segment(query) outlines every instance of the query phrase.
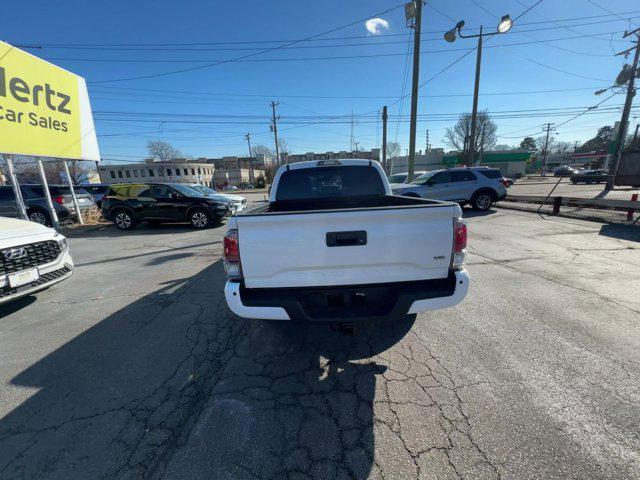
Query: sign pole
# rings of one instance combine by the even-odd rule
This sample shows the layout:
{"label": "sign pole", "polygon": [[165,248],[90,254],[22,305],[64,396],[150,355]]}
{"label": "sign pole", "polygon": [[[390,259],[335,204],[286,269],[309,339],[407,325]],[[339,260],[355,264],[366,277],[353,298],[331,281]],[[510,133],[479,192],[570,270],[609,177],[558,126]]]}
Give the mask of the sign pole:
{"label": "sign pole", "polygon": [[77,198],[75,192],[67,161],[63,159],[64,168],[67,180],[70,190],[74,207],[77,217],[78,221],[80,225],[84,225],[84,223]]}
{"label": "sign pole", "polygon": [[57,230],[59,230],[59,222],[56,211],[54,209],[49,189],[48,184],[43,166],[42,160],[38,158],[37,162],[38,168],[40,175],[43,188],[43,192],[46,199],[50,214],[53,226]]}
{"label": "sign pole", "polygon": [[11,155],[4,155],[4,157],[7,167],[8,172],[11,182],[13,189],[17,207],[18,212],[21,218],[25,220],[29,220],[24,202],[14,169]]}

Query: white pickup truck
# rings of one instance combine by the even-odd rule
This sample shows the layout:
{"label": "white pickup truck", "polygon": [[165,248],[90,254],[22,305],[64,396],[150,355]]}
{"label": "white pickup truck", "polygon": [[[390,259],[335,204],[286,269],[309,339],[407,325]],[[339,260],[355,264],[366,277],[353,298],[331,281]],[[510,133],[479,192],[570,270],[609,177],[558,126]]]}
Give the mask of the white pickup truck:
{"label": "white pickup truck", "polygon": [[349,323],[380,319],[401,319],[404,315],[454,306],[466,297],[470,278],[463,268],[467,235],[466,225],[461,219],[462,211],[459,204],[393,195],[381,166],[369,160],[346,159],[295,163],[281,167],[275,175],[268,204],[247,210],[230,218],[224,242],[224,262],[228,280],[225,286],[225,296],[229,307],[237,316],[260,319]]}

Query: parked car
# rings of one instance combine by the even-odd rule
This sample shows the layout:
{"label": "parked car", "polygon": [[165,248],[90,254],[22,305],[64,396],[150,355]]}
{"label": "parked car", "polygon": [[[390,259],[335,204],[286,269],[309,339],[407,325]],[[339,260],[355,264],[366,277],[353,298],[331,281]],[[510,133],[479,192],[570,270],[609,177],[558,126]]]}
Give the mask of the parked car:
{"label": "parked car", "polygon": [[570,180],[573,184],[584,183],[588,184],[593,183],[605,183],[607,180],[608,174],[607,170],[603,169],[597,169],[593,170],[585,170],[575,173],[571,175]]}
{"label": "parked car", "polygon": [[[52,220],[42,186],[37,184],[21,184],[20,188],[29,220],[48,226],[52,226]],[[49,185],[49,190],[53,206],[60,222],[75,221],[77,217],[72,199],[70,187],[62,185]],[[0,186],[0,216],[20,218],[20,216],[12,186]],[[78,200],[81,214],[96,206],[92,196],[81,188],[76,188],[75,192]]]}
{"label": "parked car", "polygon": [[227,191],[233,191],[238,190],[238,188],[237,186],[227,185],[223,187],[222,190]]}
{"label": "parked car", "polygon": [[210,198],[217,199],[224,201],[230,201],[233,206],[233,213],[239,212],[245,209],[247,201],[246,198],[239,195],[229,194],[220,193],[208,187],[198,184],[189,184],[189,186],[197,191]]}
{"label": "parked car", "polygon": [[242,183],[240,186],[241,189],[253,189],[255,188],[253,184],[251,183]]}
{"label": "parked car", "polygon": [[78,186],[78,187],[92,195],[97,207],[101,209],[102,200],[110,184],[82,184]]}
{"label": "parked car", "polygon": [[572,167],[566,166],[562,166],[557,168],[554,170],[554,176],[557,177],[569,177],[576,173],[577,173],[578,170]]}
{"label": "parked car", "polygon": [[[407,183],[408,172],[399,173],[393,174],[388,176],[388,180],[390,185],[392,189]],[[414,179],[426,173],[426,171],[414,171]]]}
{"label": "parked car", "polygon": [[146,221],[155,223],[170,222],[189,222],[194,228],[201,229],[219,223],[226,217],[232,213],[232,206],[230,202],[208,197],[184,184],[144,183],[137,184],[115,184],[110,186],[102,202],[102,213],[104,218],[112,221],[119,228],[123,230],[129,230],[135,227],[139,222]]}
{"label": "parked car", "polygon": [[476,210],[482,211],[487,210],[496,202],[504,199],[507,194],[505,178],[501,174],[500,170],[486,167],[476,167],[466,168],[462,167],[428,172],[419,177],[409,184],[393,189],[394,194],[438,200],[454,201],[462,205],[469,204]]}
{"label": "parked car", "polygon": [[74,267],[66,238],[51,228],[32,222],[18,219],[0,218],[0,304],[46,289],[72,275]]}
{"label": "parked car", "polygon": [[450,307],[465,299],[469,284],[469,276],[463,267],[467,233],[460,206],[454,203],[394,196],[379,162],[357,159],[300,162],[280,167],[276,173],[268,204],[230,217],[224,241],[224,264],[228,279],[225,286],[225,298],[231,310],[241,317],[262,319],[348,323],[385,319],[397,321],[407,314]]}

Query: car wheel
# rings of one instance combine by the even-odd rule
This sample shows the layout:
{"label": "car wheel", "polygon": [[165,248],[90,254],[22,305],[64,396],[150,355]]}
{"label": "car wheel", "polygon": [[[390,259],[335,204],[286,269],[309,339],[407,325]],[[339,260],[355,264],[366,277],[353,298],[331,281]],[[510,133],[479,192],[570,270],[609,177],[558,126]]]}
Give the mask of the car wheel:
{"label": "car wheel", "polygon": [[479,211],[486,211],[492,206],[493,202],[493,197],[489,192],[483,191],[474,196],[474,197],[471,201],[472,206],[474,210]]}
{"label": "car wheel", "polygon": [[124,230],[131,230],[135,225],[135,221],[131,213],[126,210],[117,210],[112,213],[113,222],[119,229]]}
{"label": "car wheel", "polygon": [[209,226],[211,222],[209,216],[205,210],[201,209],[195,209],[190,214],[190,221],[193,228],[199,229],[203,229]]}
{"label": "car wheel", "polygon": [[47,226],[52,226],[49,215],[45,212],[40,210],[33,210],[28,212],[28,219],[33,222],[41,224]]}

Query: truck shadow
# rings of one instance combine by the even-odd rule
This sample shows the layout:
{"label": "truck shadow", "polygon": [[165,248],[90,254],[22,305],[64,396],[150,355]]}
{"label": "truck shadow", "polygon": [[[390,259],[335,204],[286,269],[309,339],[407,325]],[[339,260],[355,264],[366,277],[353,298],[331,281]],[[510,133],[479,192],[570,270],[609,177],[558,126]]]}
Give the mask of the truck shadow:
{"label": "truck shadow", "polygon": [[[366,325],[352,336],[330,330],[327,326],[241,320],[228,311],[222,293],[224,275],[220,260],[191,278],[174,280],[103,319],[14,377],[8,386],[22,399],[0,422],[0,478],[144,478],[149,476],[171,478],[274,478],[302,472],[313,478],[367,478],[373,466],[374,437],[373,433],[376,378],[385,370],[369,358],[390,348],[408,333],[416,317],[409,317],[393,325]],[[89,318],[96,311],[89,305],[79,305]]]}

